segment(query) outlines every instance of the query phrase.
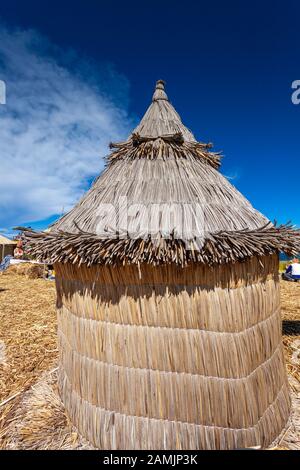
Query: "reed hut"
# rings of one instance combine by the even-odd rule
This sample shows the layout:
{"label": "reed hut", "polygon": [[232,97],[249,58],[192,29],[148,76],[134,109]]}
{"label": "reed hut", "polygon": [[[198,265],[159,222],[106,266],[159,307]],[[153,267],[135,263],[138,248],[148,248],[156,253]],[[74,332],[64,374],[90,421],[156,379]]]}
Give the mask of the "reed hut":
{"label": "reed hut", "polygon": [[15,247],[16,249],[17,242],[6,237],[2,235],[0,235],[0,262],[8,255],[12,255],[13,257],[14,251]]}
{"label": "reed hut", "polygon": [[199,143],[183,123],[167,97],[163,81],[158,80],[151,104],[141,122],[125,142],[112,145],[106,168],[80,202],[56,223],[48,233],[27,233],[31,252],[37,258],[54,264],[56,275],[60,362],[59,383],[60,395],[69,415],[81,434],[100,449],[227,449],[269,445],[284,427],[289,417],[290,399],[282,347],[278,265],[278,252],[283,251],[291,255],[299,251],[300,233],[291,226],[271,224],[219,171],[220,155],[211,151],[209,144]]}

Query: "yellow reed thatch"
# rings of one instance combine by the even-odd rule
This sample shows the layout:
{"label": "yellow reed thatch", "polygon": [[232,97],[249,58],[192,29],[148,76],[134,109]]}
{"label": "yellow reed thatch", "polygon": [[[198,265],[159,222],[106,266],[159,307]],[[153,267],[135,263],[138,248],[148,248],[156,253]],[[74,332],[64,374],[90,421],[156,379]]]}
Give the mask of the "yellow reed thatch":
{"label": "yellow reed thatch", "polygon": [[9,271],[20,275],[24,275],[28,278],[33,279],[42,278],[44,274],[44,266],[39,264],[33,263],[21,263],[19,264],[15,264],[8,267]]}

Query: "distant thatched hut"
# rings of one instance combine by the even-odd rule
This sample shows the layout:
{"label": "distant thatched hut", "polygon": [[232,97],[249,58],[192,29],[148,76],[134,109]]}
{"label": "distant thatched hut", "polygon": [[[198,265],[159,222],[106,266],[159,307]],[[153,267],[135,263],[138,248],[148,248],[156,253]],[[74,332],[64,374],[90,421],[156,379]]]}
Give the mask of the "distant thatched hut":
{"label": "distant thatched hut", "polygon": [[3,236],[4,235],[0,235],[0,263],[4,257],[8,255],[13,255],[14,251],[15,247],[16,249],[17,242],[9,239],[8,238]]}
{"label": "distant thatched hut", "polygon": [[69,414],[81,433],[99,448],[139,449],[224,449],[269,444],[281,431],[289,417],[290,401],[281,341],[281,326],[278,271],[278,251],[283,250],[290,254],[299,250],[300,234],[288,226],[275,227],[247,201],[218,171],[219,155],[209,151],[209,145],[198,143],[169,102],[162,81],[158,81],[152,103],[141,122],[125,143],[114,144],[105,170],[75,208],[57,222],[50,233],[29,234],[32,254],[55,264],[58,302],[60,365],[60,394]]}

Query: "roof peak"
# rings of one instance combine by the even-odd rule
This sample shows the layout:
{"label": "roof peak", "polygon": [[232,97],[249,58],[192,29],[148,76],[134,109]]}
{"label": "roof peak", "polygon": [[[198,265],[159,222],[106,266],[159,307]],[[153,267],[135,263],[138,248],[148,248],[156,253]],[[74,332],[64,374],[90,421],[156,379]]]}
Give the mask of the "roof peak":
{"label": "roof peak", "polygon": [[165,86],[166,82],[165,81],[160,79],[161,80],[157,80],[154,93],[152,99],[152,101],[164,100],[168,101],[168,97],[165,91]]}
{"label": "roof peak", "polygon": [[140,122],[131,134],[130,138],[134,134],[138,134],[140,137],[154,140],[160,137],[169,136],[173,136],[178,134],[182,134],[183,140],[190,142],[196,142],[195,138],[191,132],[184,126],[179,115],[171,104],[165,91],[165,82],[162,80],[157,80],[155,90],[152,98],[152,102]]}

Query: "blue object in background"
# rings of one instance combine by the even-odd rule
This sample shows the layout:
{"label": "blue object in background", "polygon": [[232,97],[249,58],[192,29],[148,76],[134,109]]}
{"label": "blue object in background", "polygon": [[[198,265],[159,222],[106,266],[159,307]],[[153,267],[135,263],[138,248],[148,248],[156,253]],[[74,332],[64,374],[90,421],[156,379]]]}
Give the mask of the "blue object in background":
{"label": "blue object in background", "polygon": [[6,255],[0,264],[0,272],[4,272],[9,266],[10,264],[10,260],[14,257],[10,255]]}

